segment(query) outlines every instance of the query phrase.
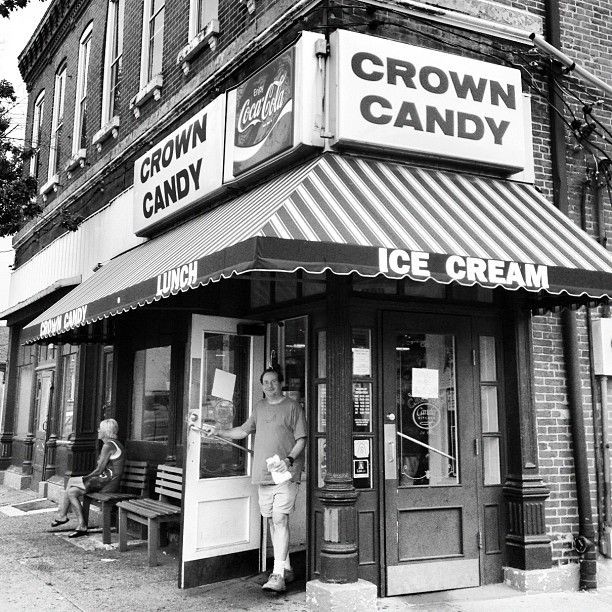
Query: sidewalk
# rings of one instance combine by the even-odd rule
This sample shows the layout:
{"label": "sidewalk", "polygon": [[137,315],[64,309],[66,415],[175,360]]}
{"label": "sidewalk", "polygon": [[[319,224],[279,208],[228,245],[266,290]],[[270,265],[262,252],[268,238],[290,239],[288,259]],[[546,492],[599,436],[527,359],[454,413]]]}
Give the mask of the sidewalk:
{"label": "sidewalk", "polygon": [[[146,611],[183,610],[240,610],[298,612],[306,611],[304,581],[292,584],[289,592],[281,596],[268,595],[260,589],[266,577],[261,575],[185,590],[178,589],[176,547],[169,546],[160,556],[161,566],[149,568],[146,561],[146,543],[135,542],[127,553],[119,553],[115,545],[107,546],[102,544],[99,526],[100,514],[92,512],[91,536],[72,540],[67,539],[70,528],[49,529],[54,507],[48,500],[37,500],[37,495],[30,491],[17,491],[0,486],[0,610],[9,612],[34,610],[60,612],[112,610],[116,612],[138,610]],[[609,612],[612,608],[612,588],[602,588],[595,592],[581,593],[570,592],[526,595],[500,584],[485,587],[442,593],[378,599],[378,610],[392,612],[402,611],[427,612],[513,612],[517,610],[539,612]]]}

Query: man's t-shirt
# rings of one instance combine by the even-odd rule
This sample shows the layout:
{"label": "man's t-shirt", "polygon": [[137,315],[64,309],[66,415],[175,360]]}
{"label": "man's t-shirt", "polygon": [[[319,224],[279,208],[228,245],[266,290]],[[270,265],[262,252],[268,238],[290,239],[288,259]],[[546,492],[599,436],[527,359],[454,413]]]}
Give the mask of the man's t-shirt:
{"label": "man's t-shirt", "polygon": [[[307,428],[303,411],[297,402],[286,397],[278,403],[270,405],[265,398],[257,402],[250,417],[241,427],[247,434],[255,433],[252,479],[253,484],[275,484],[267,468],[266,459],[276,454],[282,459],[288,456],[297,440],[307,436]],[[294,482],[300,482],[304,461],[304,451],[295,460],[293,467],[289,468]]]}

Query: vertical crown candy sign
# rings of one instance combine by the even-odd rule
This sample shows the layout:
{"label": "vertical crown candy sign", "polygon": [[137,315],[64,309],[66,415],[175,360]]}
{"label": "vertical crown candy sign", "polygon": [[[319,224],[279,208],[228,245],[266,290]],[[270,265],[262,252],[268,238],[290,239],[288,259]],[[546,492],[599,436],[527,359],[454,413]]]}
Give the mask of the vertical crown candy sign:
{"label": "vertical crown candy sign", "polygon": [[236,109],[234,131],[233,172],[234,176],[243,173],[293,146],[294,104],[294,48],[285,52],[237,88],[236,93]]}

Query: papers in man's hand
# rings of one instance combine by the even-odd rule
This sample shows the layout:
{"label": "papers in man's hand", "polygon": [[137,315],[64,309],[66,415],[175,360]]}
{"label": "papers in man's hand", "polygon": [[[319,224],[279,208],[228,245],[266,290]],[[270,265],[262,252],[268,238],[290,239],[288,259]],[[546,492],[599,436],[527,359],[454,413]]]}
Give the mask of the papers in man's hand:
{"label": "papers in man's hand", "polygon": [[267,468],[270,473],[275,484],[280,484],[291,479],[291,473],[287,469],[286,463],[280,459],[278,455],[275,455],[266,459]]}

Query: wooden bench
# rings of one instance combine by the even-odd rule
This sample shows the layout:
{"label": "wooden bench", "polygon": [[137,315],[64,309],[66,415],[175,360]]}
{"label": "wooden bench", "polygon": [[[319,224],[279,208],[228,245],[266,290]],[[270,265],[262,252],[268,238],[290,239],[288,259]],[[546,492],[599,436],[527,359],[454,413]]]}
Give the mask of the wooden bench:
{"label": "wooden bench", "polygon": [[90,505],[92,504],[100,508],[102,514],[103,544],[111,544],[111,534],[112,512],[118,502],[147,495],[148,479],[148,463],[144,461],[125,460],[119,491],[110,493],[96,492],[85,494],[83,500],[83,510],[85,523],[88,524]]}
{"label": "wooden bench", "polygon": [[[159,546],[160,525],[164,523],[180,522],[181,512],[180,502],[182,498],[183,470],[177,467],[166,465],[158,465],[154,491],[158,494],[158,499],[146,498],[135,499],[119,502],[117,506],[119,511],[119,550],[124,553],[127,549],[127,521],[130,519],[146,526],[148,534],[148,566],[157,566],[157,550]],[[179,505],[173,504],[170,500],[179,500]]]}

